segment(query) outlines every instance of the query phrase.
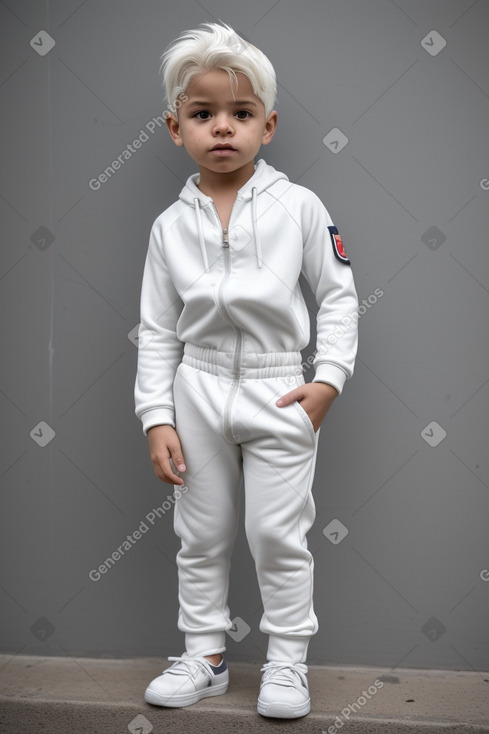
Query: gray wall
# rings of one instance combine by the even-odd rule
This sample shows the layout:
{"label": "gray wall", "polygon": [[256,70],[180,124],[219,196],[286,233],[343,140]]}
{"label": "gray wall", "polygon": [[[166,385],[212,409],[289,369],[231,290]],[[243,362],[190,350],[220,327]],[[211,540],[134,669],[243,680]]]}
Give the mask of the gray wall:
{"label": "gray wall", "polygon": [[[279,75],[279,133],[264,154],[267,161],[322,197],[340,231],[352,261],[360,298],[367,301],[360,320],[360,348],[356,372],[323,426],[315,487],[318,518],[309,538],[316,565],[316,608],[321,627],[310,648],[310,662],[478,670],[488,669],[489,534],[488,355],[489,64],[488,54],[489,6],[482,0],[318,0],[182,1],[76,0],[49,2],[0,3],[3,59],[0,93],[4,118],[2,138],[0,309],[2,315],[0,404],[3,422],[0,469],[1,651],[13,653],[164,656],[181,653],[184,638],[176,629],[176,541],[172,528],[171,488],[156,480],[132,402],[137,349],[129,337],[138,322],[139,291],[149,231],[154,218],[174,200],[194,164],[152,120],[165,109],[158,73],[160,52],[182,30],[213,18],[225,20],[268,53]],[[230,658],[263,660],[267,642],[258,630],[261,608],[253,566],[242,532],[235,551],[230,602],[237,629],[229,637]],[[98,191],[88,185],[144,131],[141,146]],[[129,549],[99,581],[88,576],[130,535]],[[165,513],[151,525],[146,516],[159,506]]]}

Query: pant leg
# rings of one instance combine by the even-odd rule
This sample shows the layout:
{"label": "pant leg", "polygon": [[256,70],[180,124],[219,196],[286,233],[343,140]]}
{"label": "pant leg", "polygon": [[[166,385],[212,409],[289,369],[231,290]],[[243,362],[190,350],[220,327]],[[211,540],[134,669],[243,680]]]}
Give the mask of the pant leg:
{"label": "pant leg", "polygon": [[268,659],[305,662],[310,637],[318,630],[318,623],[313,607],[313,558],[307,547],[306,535],[316,517],[312,489],[318,440],[309,417],[297,402],[282,409],[275,405],[276,399],[298,385],[283,378],[247,381],[243,384],[238,412],[241,420],[248,428],[249,440],[242,444],[246,510],[245,525],[250,549],[254,558],[264,611],[260,625],[261,631],[269,634]]}
{"label": "pant leg", "polygon": [[237,530],[239,499],[239,492],[242,481],[242,461],[240,448],[224,439],[222,410],[231,384],[230,379],[199,370],[182,363],[178,369],[174,385],[174,394],[176,413],[176,428],[181,442],[187,469],[183,477],[188,490],[175,505],[174,528],[181,541],[181,548],[177,556],[179,580],[179,629],[186,633],[186,651],[191,655],[207,655],[225,651],[225,630],[232,626],[227,604],[230,561]]}

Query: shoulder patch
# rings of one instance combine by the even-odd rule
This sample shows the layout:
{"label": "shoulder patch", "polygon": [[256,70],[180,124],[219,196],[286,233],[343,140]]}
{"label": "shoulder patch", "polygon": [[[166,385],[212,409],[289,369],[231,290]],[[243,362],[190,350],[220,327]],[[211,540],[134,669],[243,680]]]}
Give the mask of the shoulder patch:
{"label": "shoulder patch", "polygon": [[338,232],[338,229],[334,226],[328,226],[329,233],[330,233],[333,250],[335,257],[342,263],[347,265],[351,264],[349,259],[344,248],[341,237]]}

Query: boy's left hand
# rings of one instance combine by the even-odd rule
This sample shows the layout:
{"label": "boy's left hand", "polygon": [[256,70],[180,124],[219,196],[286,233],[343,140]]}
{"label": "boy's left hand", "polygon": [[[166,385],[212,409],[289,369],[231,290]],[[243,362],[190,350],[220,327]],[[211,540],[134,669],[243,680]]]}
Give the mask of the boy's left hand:
{"label": "boy's left hand", "polygon": [[316,433],[339,392],[334,387],[326,383],[318,382],[313,383],[307,383],[287,393],[276,401],[277,407],[284,407],[291,404],[296,401],[299,402],[308,415]]}

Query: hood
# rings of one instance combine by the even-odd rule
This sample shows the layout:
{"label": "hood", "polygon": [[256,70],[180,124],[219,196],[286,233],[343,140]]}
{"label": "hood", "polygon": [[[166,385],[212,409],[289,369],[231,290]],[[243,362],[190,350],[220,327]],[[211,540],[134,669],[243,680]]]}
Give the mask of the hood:
{"label": "hood", "polygon": [[[289,181],[288,176],[276,170],[261,158],[255,166],[255,172],[242,188],[238,190],[236,200],[251,201],[251,221],[258,269],[262,267],[261,248],[258,225],[257,208],[257,196],[269,188],[279,180]],[[197,186],[201,175],[197,173],[189,177],[179,196],[182,201],[194,209],[199,236],[199,240],[205,269],[209,268],[202,223],[201,209],[214,204],[212,198],[204,194]]]}

